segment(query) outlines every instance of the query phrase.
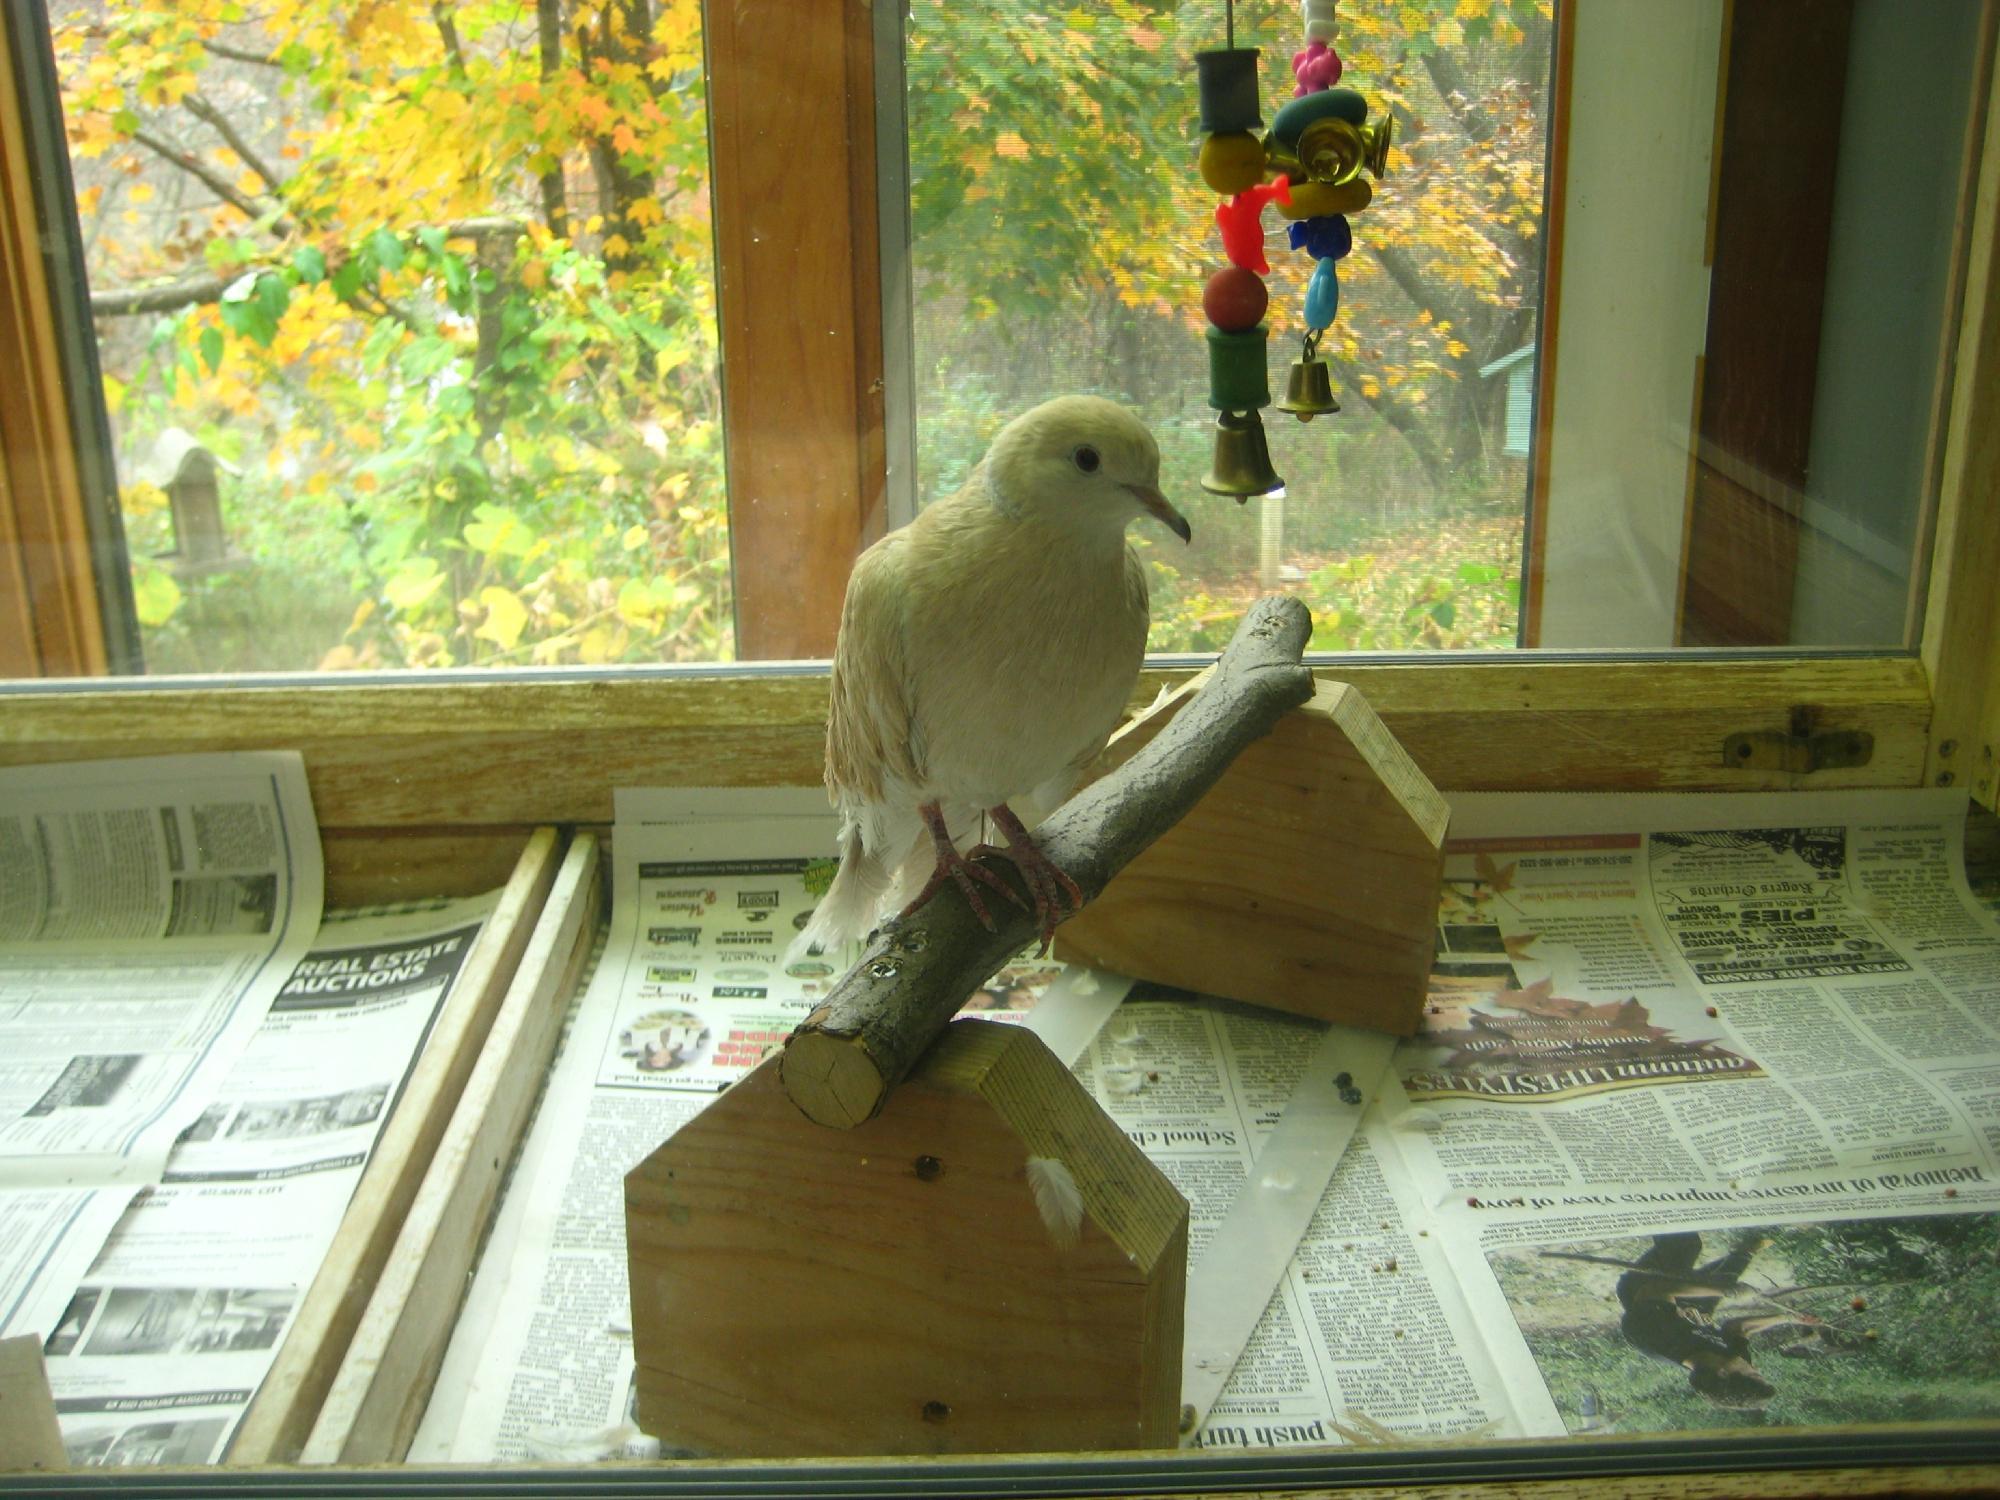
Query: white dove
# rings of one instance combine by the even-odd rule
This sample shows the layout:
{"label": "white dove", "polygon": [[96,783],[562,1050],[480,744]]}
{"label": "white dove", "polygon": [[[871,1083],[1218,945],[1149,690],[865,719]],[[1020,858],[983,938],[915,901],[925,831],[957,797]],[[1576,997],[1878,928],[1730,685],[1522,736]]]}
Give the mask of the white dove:
{"label": "white dove", "polygon": [[[1130,520],[1150,514],[1188,542],[1189,523],[1160,493],[1158,445],[1136,415],[1106,399],[1071,395],[1043,404],[1007,424],[964,486],[861,554],[848,582],[832,673],[824,780],[841,819],[839,872],[790,951],[795,955],[865,937],[895,897],[909,915],[951,879],[991,930],[981,884],[1019,901],[1006,883],[969,860],[989,851],[1013,860],[1033,898],[1044,949],[1056,924],[1080,907],[1081,891],[1039,849],[1009,802],[1031,803],[1030,822],[1059,804],[1118,723],[1142,662],[1149,619],[1145,574],[1123,535]],[[1006,837],[1007,848],[959,851],[983,811]]]}

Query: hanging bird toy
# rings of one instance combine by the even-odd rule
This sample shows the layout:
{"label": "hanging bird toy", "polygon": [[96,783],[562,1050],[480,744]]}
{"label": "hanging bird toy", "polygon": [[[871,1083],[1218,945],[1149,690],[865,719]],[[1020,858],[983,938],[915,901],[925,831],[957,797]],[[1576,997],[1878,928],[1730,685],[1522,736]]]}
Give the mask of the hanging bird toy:
{"label": "hanging bird toy", "polygon": [[1336,85],[1344,69],[1334,47],[1334,0],[1302,0],[1305,45],[1293,56],[1294,98],[1277,111],[1269,131],[1259,138],[1258,49],[1235,47],[1233,0],[1225,0],[1227,46],[1196,54],[1201,128],[1206,133],[1197,165],[1204,182],[1224,199],[1214,214],[1230,266],[1211,275],[1202,294],[1210,356],[1210,406],[1218,412],[1213,466],[1202,487],[1240,500],[1282,489],[1284,481],[1273,471],[1259,411],[1271,402],[1267,377],[1264,209],[1274,204],[1288,223],[1288,241],[1315,260],[1304,297],[1302,347],[1277,408],[1303,420],[1340,410],[1320,345],[1339,308],[1338,262],[1353,249],[1348,216],[1368,207],[1373,191],[1363,171],[1379,179],[1385,171],[1394,127],[1386,110],[1370,125],[1364,96]]}

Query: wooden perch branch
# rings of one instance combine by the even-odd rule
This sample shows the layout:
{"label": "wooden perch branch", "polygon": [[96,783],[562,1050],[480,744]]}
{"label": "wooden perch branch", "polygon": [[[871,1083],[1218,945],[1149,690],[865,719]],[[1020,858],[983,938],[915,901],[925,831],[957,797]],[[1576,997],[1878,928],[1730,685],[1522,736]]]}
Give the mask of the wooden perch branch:
{"label": "wooden perch branch", "polygon": [[[821,1124],[848,1129],[870,1119],[975,988],[1030,940],[1036,923],[1028,911],[995,902],[998,931],[986,932],[956,890],[946,889],[909,920],[891,920],[873,935],[862,958],[788,1040],[779,1068],[786,1094],[808,1117]],[[1190,811],[1247,745],[1269,732],[1282,716],[1312,698],[1314,678],[1300,660],[1312,626],[1308,610],[1297,599],[1270,595],[1249,610],[1207,684],[1154,740],[1116,771],[1091,785],[1046,820],[1035,833],[1042,850],[1093,900],[1120,870]],[[981,862],[1020,891],[1019,876],[1009,861],[989,858]]]}

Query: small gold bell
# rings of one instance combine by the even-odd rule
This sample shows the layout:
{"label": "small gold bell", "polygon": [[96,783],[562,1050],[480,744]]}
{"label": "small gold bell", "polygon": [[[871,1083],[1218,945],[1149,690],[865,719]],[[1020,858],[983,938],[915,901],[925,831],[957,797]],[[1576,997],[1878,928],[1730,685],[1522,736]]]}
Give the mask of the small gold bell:
{"label": "small gold bell", "polygon": [[1361,126],[1359,133],[1365,149],[1364,162],[1373,176],[1379,179],[1386,174],[1388,154],[1394,133],[1394,116],[1384,112],[1375,124]]}
{"label": "small gold bell", "polygon": [[1285,397],[1276,403],[1277,409],[1294,414],[1301,422],[1308,421],[1315,415],[1338,412],[1341,408],[1333,393],[1330,367],[1325,359],[1317,357],[1303,357],[1290,366]]}
{"label": "small gold bell", "polygon": [[1239,413],[1224,411],[1218,414],[1211,472],[1201,480],[1202,487],[1210,493],[1236,496],[1241,504],[1251,495],[1259,495],[1282,489],[1285,481],[1273,470],[1261,419],[1255,409]]}
{"label": "small gold bell", "polygon": [[1314,181],[1342,186],[1359,176],[1367,160],[1368,144],[1360,127],[1343,118],[1330,115],[1308,124],[1298,137],[1295,155],[1305,175]]}

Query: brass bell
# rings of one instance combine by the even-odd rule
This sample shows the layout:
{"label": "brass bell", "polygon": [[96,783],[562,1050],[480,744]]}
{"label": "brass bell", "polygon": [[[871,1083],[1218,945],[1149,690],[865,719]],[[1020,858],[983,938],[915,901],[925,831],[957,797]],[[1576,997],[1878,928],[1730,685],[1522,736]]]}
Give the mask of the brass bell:
{"label": "brass bell", "polygon": [[1272,153],[1272,161],[1298,171],[1312,181],[1340,186],[1358,180],[1364,168],[1379,180],[1385,174],[1394,132],[1393,117],[1385,113],[1374,125],[1358,125],[1336,115],[1328,115],[1304,127],[1293,150],[1286,154]]}
{"label": "brass bell", "polygon": [[1239,413],[1224,410],[1217,416],[1212,468],[1200,483],[1210,493],[1235,496],[1241,504],[1249,497],[1283,489],[1284,481],[1272,468],[1262,421],[1255,409]]}
{"label": "brass bell", "polygon": [[1338,412],[1341,408],[1333,392],[1330,366],[1324,358],[1306,357],[1293,362],[1289,370],[1286,395],[1276,405],[1277,409],[1291,413],[1301,421],[1310,421],[1313,416]]}
{"label": "brass bell", "polygon": [[1300,133],[1295,150],[1296,158],[1305,174],[1311,180],[1338,186],[1353,180],[1360,174],[1366,162],[1367,146],[1359,127],[1345,119],[1330,115],[1312,122]]}
{"label": "brass bell", "polygon": [[1394,116],[1385,112],[1374,125],[1361,127],[1359,133],[1365,147],[1364,162],[1373,176],[1379,180],[1386,174],[1388,154],[1394,133]]}

